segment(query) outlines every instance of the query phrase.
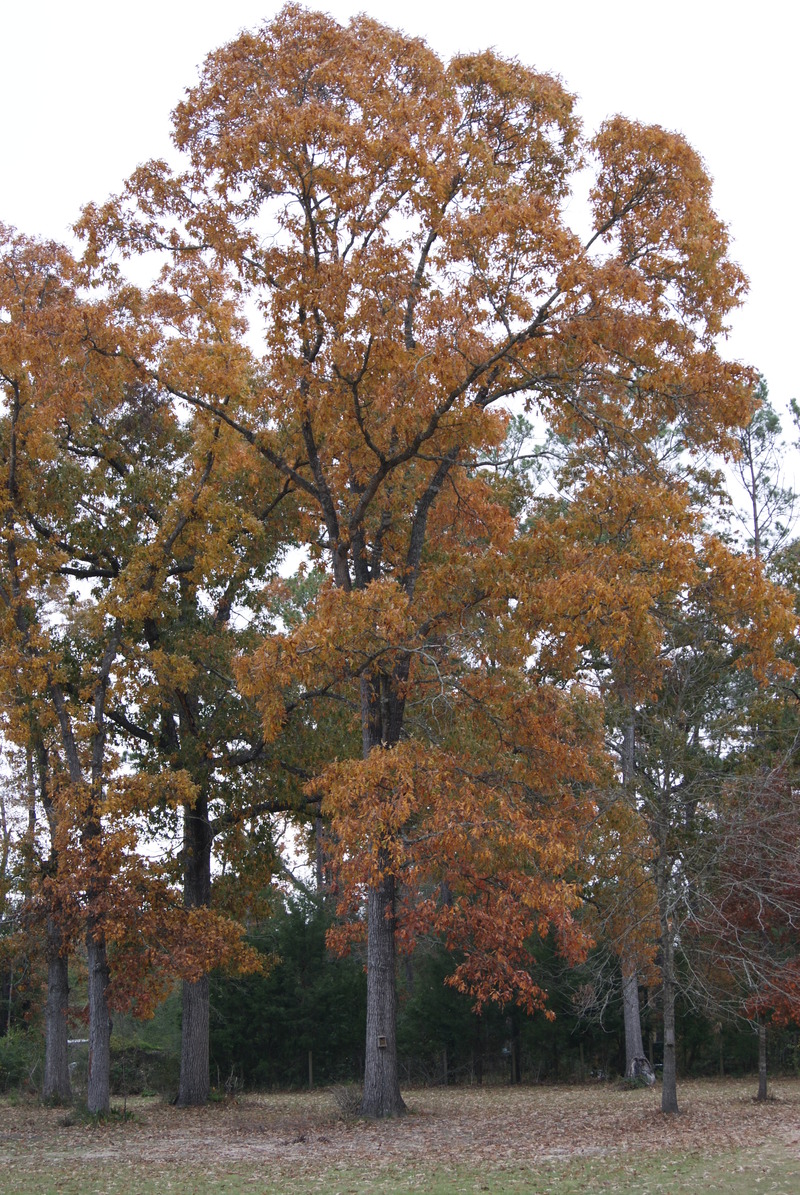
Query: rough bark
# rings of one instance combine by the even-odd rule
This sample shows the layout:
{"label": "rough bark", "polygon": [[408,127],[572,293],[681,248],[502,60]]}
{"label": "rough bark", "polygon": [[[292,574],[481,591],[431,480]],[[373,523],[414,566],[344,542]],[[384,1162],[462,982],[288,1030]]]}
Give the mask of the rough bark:
{"label": "rough bark", "polygon": [[210,1087],[209,1074],[209,979],[207,975],[192,983],[185,981],[182,986],[182,1024],[180,1081],[177,1102],[179,1106],[203,1105],[208,1101]]}
{"label": "rough bark", "polygon": [[68,1053],[68,1030],[67,1015],[69,995],[68,968],[68,958],[62,950],[62,936],[59,929],[51,920],[47,923],[47,951],[48,973],[47,998],[45,1014],[45,1057],[42,1099],[68,1103],[72,1098]]}
{"label": "rough bark", "polygon": [[107,1115],[110,1109],[110,1047],[111,1025],[108,1004],[109,971],[105,938],[98,929],[94,920],[90,918],[86,937],[87,949],[89,1016],[89,1061],[87,1091],[87,1106],[90,1113],[98,1115]]}
{"label": "rough bark", "polygon": [[[634,958],[622,956],[622,983],[626,1062],[625,1073],[628,1078],[636,1077],[637,1068],[646,1057],[643,1044],[641,1028],[641,1017],[638,993],[638,976]],[[632,792],[635,781],[635,749],[636,745],[635,722],[635,711],[631,709],[623,727],[623,737],[621,753],[622,777],[624,787]]]}
{"label": "rough bark", "polygon": [[634,1059],[644,1057],[644,1049],[642,1036],[638,987],[638,976],[634,965],[629,960],[623,960],[622,969],[622,985],[626,1062],[626,1075],[630,1074]]}
{"label": "rough bark", "polygon": [[[403,1115],[407,1109],[400,1093],[396,1037],[397,1004],[395,930],[395,880],[388,870],[388,855],[382,847],[379,851],[379,866],[385,857],[386,867],[381,866],[382,879],[369,887],[367,903],[367,1013],[364,1087],[362,1113],[367,1116],[379,1118]],[[364,680],[361,687],[363,752],[366,759],[372,749],[387,749],[397,741],[402,723],[402,702],[391,693],[389,678],[381,677],[374,680]]]}
{"label": "rough bark", "polygon": [[326,845],[326,827],[324,819],[317,814],[314,824],[315,874],[316,891],[318,896],[324,899],[330,895],[332,879],[330,859]]}
{"label": "rough bark", "polygon": [[[46,922],[46,954],[48,970],[47,1001],[45,1011],[45,1054],[42,1099],[66,1103],[72,1099],[68,1052],[68,1024],[67,1017],[69,997],[68,959],[61,929],[51,910]],[[36,806],[37,792],[47,819],[52,844],[56,835],[56,812],[50,792],[48,753],[41,735],[37,733],[27,751],[27,769],[29,800],[28,815],[28,835],[32,844],[36,828]],[[58,865],[56,848],[52,845],[48,866],[55,875]]]}
{"label": "rough bark", "polygon": [[395,925],[394,920],[395,883],[392,875],[385,875],[381,882],[371,887],[368,894],[367,965],[367,1008],[365,1074],[362,1113],[367,1116],[378,1118],[402,1115],[407,1110],[400,1092],[397,1056],[396,1025]]}
{"label": "rough bark", "polygon": [[[209,978],[205,976],[195,982],[184,981],[182,996],[181,1064],[177,1105],[182,1106],[197,1106],[207,1103],[210,1089],[209,1070]],[[212,837],[208,814],[207,797],[202,793],[195,804],[184,808],[184,902],[187,907],[206,907],[210,902],[211,848]]]}
{"label": "rough bark", "polygon": [[622,732],[623,736],[620,753],[623,785],[627,788],[633,785],[635,778],[635,746],[636,742],[635,727],[635,717],[632,711],[625,721]]}
{"label": "rough bark", "polygon": [[679,1111],[677,1099],[677,1065],[675,1023],[675,989],[674,946],[671,922],[666,904],[665,878],[659,876],[659,895],[661,930],[661,958],[663,1005],[663,1030],[664,1036],[663,1053],[662,1112],[673,1114]]}
{"label": "rough bark", "polygon": [[522,1080],[521,1067],[521,1035],[519,1022],[516,1015],[512,1012],[508,1019],[510,1040],[510,1085],[520,1084]]}
{"label": "rough bark", "polygon": [[767,1030],[765,1021],[760,1019],[757,1026],[758,1040],[758,1088],[757,1101],[764,1102],[768,1099],[767,1080]]}
{"label": "rough bark", "polygon": [[[50,684],[50,694],[59,722],[62,745],[71,783],[77,788],[85,788],[87,795],[81,838],[84,851],[91,856],[102,839],[102,825],[99,812],[104,773],[106,736],[105,729],[105,706],[111,672],[121,639],[122,624],[117,620],[106,644],[95,680],[92,705],[94,729],[90,739],[90,783],[86,787],[76,733],[65,692],[59,683]],[[107,1115],[110,1109],[110,1047],[111,1025],[108,1003],[108,992],[110,978],[105,935],[101,921],[93,912],[102,880],[93,878],[86,895],[86,930],[89,1024],[89,1057],[87,1091],[88,1112],[97,1115]]]}

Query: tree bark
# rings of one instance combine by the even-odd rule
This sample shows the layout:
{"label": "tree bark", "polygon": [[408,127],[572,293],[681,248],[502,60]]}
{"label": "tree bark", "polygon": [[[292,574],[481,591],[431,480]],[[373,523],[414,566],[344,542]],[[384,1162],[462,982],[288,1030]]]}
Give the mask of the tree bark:
{"label": "tree bark", "polygon": [[397,1055],[396,1024],[395,925],[394,919],[395,883],[393,875],[385,874],[382,881],[370,887],[368,895],[367,922],[367,1008],[365,1072],[362,1115],[379,1118],[403,1115],[407,1109],[400,1093]]}
{"label": "tree bark", "polygon": [[69,1102],[72,1098],[68,1053],[68,1028],[67,1017],[69,994],[68,969],[68,958],[62,951],[62,934],[52,920],[47,921],[47,951],[48,973],[47,1000],[45,1014],[45,1057],[42,1099],[57,1102]]}
{"label": "tree bark", "polygon": [[87,1104],[89,1112],[96,1115],[107,1115],[110,1109],[110,1045],[111,1025],[108,1004],[109,969],[104,935],[97,930],[95,919],[90,917],[86,938],[87,950],[89,1008],[89,1062],[87,1092]]}
{"label": "tree bark", "polygon": [[626,1076],[630,1076],[635,1058],[645,1058],[641,1027],[641,1021],[638,988],[638,976],[634,965],[627,959],[622,960],[622,986],[626,1060],[625,1071]]}
{"label": "tree bark", "polygon": [[[61,929],[52,910],[46,924],[46,953],[48,969],[48,992],[45,1013],[45,1054],[42,1099],[68,1103],[72,1098],[68,1052],[68,1005],[69,999],[68,958]],[[28,834],[31,844],[35,837],[37,784],[39,797],[46,816],[50,832],[51,848],[48,866],[55,875],[58,867],[58,856],[54,844],[56,833],[56,812],[50,791],[48,753],[41,734],[36,733],[26,753],[29,801],[28,810]]]}
{"label": "tree bark", "polygon": [[182,1023],[180,1080],[177,1104],[184,1107],[202,1105],[208,1101],[210,1087],[209,1072],[209,1012],[210,1008],[209,979],[207,975],[192,983],[184,980],[182,987]]}
{"label": "tree bark", "polygon": [[757,1025],[758,1043],[758,1088],[757,1101],[764,1102],[768,1099],[767,1090],[767,1028],[764,1019],[760,1018]]}
{"label": "tree bark", "polygon": [[676,1114],[679,1110],[677,1099],[676,1044],[675,1025],[675,993],[674,944],[670,919],[666,907],[666,893],[659,892],[661,923],[661,938],[662,956],[661,960],[663,1003],[663,1031],[664,1035],[663,1054],[662,1109],[664,1113]]}
{"label": "tree bark", "polygon": [[[622,974],[623,1010],[626,1055],[625,1070],[626,1077],[634,1077],[634,1059],[645,1059],[641,1028],[641,1017],[638,993],[638,976],[634,959],[623,955],[621,962]],[[636,734],[635,711],[632,706],[623,726],[623,738],[621,752],[622,779],[624,788],[635,795],[635,768]]]}
{"label": "tree bark", "polygon": [[480,1014],[474,1015],[474,1026],[472,1056],[473,1063],[472,1067],[474,1080],[478,1085],[482,1085],[483,1077],[483,1034],[482,1029],[483,1023]]}
{"label": "tree bark", "polygon": [[[195,982],[184,981],[182,987],[181,1063],[178,1095],[176,1101],[179,1106],[197,1106],[207,1103],[210,1089],[209,1070],[209,1049],[210,993],[208,976],[204,976]],[[194,805],[184,807],[184,903],[187,908],[206,907],[210,902],[211,854],[212,835],[209,822],[207,797],[202,793]]]}
{"label": "tree bark", "polygon": [[92,878],[86,893],[86,932],[89,1021],[89,1057],[87,1091],[88,1112],[97,1115],[107,1115],[110,1109],[110,1046],[111,1024],[108,1005],[109,971],[105,934],[100,920],[93,911],[103,879],[93,871],[97,863],[96,853],[102,838],[102,823],[98,812],[103,785],[105,754],[105,705],[111,672],[121,639],[122,625],[117,619],[104,649],[101,663],[95,678],[93,701],[94,730],[90,739],[90,783],[86,785],[76,736],[64,690],[59,683],[50,684],[50,694],[59,722],[62,744],[71,783],[77,788],[85,788],[87,800],[83,813],[82,846],[92,863]]}
{"label": "tree bark", "polygon": [[[396,1037],[397,991],[396,982],[395,917],[395,878],[389,870],[389,857],[384,845],[379,845],[378,861],[382,879],[369,887],[367,901],[367,1009],[365,1071],[362,1115],[378,1118],[404,1115],[406,1108],[400,1092]],[[364,759],[374,750],[385,750],[397,743],[402,725],[404,703],[396,694],[390,677],[382,675],[375,678],[361,678],[362,739]]]}

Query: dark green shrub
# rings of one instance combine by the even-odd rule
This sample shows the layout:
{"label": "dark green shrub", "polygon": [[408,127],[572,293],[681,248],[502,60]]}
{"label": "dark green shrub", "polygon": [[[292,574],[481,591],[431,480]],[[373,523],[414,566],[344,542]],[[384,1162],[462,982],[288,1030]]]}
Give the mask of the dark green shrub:
{"label": "dark green shrub", "polygon": [[362,963],[354,958],[334,958],[327,950],[324,935],[330,919],[324,908],[309,898],[294,898],[276,910],[265,933],[252,941],[259,949],[278,960],[266,976],[214,977],[211,987],[211,1077],[218,1087],[231,1082],[249,1087],[302,1086],[308,1085],[310,1051],[314,1083],[340,1082],[360,1077],[366,1002],[366,983]]}
{"label": "dark green shrub", "polygon": [[118,1042],[112,1039],[111,1052],[111,1094],[122,1096],[149,1094],[174,1094],[178,1086],[180,1061],[178,1055],[137,1042]]}
{"label": "dark green shrub", "polygon": [[0,1091],[6,1093],[12,1090],[36,1090],[41,1081],[44,1050],[42,1040],[39,1034],[32,1031],[14,1029],[0,1038]]}

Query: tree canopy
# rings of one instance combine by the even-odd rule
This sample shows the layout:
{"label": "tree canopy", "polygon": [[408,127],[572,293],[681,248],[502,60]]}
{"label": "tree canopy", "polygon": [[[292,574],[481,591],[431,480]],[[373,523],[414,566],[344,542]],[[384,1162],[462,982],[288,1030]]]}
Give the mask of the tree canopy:
{"label": "tree canopy", "polygon": [[[587,138],[562,82],[490,51],[442,60],[424,43],[360,15],[347,25],[290,3],[271,21],[211,54],[172,119],[177,165],[155,160],[138,167],[118,196],[84,210],[80,267],[57,249],[16,241],[14,252],[42,254],[36,304],[18,296],[20,271],[9,266],[3,350],[6,565],[3,636],[13,643],[5,718],[25,746],[59,732],[72,786],[88,786],[83,839],[107,836],[108,793],[134,788],[109,747],[112,732],[145,776],[138,811],[157,808],[165,779],[184,815],[184,901],[192,912],[212,900],[212,835],[223,826],[255,843],[259,813],[316,814],[342,922],[330,932],[338,947],[367,938],[366,1114],[402,1113],[396,1050],[396,952],[431,934],[461,953],[449,981],[476,1001],[544,1008],[547,994],[536,980],[535,942],[551,934],[568,960],[582,959],[591,942],[579,909],[594,826],[617,780],[603,737],[609,699],[627,710],[666,698],[684,659],[689,624],[707,618],[759,681],[773,676],[776,646],[794,632],[789,602],[753,561],[705,527],[696,486],[672,469],[667,454],[735,453],[758,405],[755,372],[722,356],[718,343],[746,290],[700,158],[679,134],[616,116]],[[520,463],[513,415],[521,409],[560,447],[561,468],[539,492]],[[301,611],[275,565],[290,547],[301,550]],[[588,234],[569,225],[573,188],[589,170]],[[25,449],[55,463],[22,483],[21,420],[33,418]],[[136,287],[126,275],[125,258],[155,258],[154,283]],[[93,585],[92,600],[76,599],[67,578]],[[230,612],[238,601],[246,630],[235,631]],[[207,1028],[207,986],[197,1016]]]}

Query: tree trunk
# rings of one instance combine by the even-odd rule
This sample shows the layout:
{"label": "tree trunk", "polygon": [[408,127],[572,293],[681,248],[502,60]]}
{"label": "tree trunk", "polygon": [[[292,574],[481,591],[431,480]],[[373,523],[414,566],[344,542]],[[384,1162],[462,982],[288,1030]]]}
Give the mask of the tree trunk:
{"label": "tree trunk", "polygon": [[[179,1106],[197,1106],[207,1103],[210,1089],[209,1070],[209,984],[208,975],[195,982],[184,981],[182,995],[181,1061],[178,1096],[176,1101]],[[211,854],[211,831],[209,823],[207,797],[202,793],[194,805],[184,807],[184,903],[187,908],[206,907],[210,902]]]}
{"label": "tree trunk", "polygon": [[203,1105],[207,1102],[210,1088],[209,1071],[209,979],[207,975],[192,983],[185,981],[182,986],[182,1021],[180,1078],[177,1102],[179,1106]]}
{"label": "tree trunk", "polygon": [[[646,1059],[641,1032],[641,1019],[638,989],[638,976],[634,959],[624,954],[621,959],[624,1028],[625,1036],[625,1076],[632,1079],[642,1072]],[[633,794],[635,782],[635,751],[636,745],[635,722],[635,710],[631,707],[623,727],[623,739],[621,753],[623,786]]]}
{"label": "tree trunk", "polygon": [[88,923],[87,940],[88,989],[89,1001],[89,1061],[87,1095],[88,1112],[105,1116],[110,1111],[110,1046],[111,1024],[108,1005],[109,972],[105,939],[102,933],[97,932],[95,919],[91,918]]}
{"label": "tree trunk", "polygon": [[[395,961],[395,877],[390,873],[388,852],[380,845],[378,855],[379,868],[383,879],[369,888],[367,902],[367,1008],[365,1070],[362,1114],[375,1118],[404,1115],[406,1108],[400,1092],[396,1038],[397,995]],[[374,750],[388,749],[398,741],[402,724],[403,702],[392,688],[391,677],[381,676],[361,679],[362,738],[364,759]]]}
{"label": "tree trunk", "polygon": [[765,1021],[761,1017],[757,1024],[758,1042],[758,1089],[757,1100],[764,1103],[767,1099],[767,1030]]}
{"label": "tree trunk", "polygon": [[365,1071],[362,1114],[377,1118],[404,1115],[406,1108],[400,1092],[396,1040],[395,926],[394,917],[395,883],[393,875],[385,874],[383,880],[369,889],[367,916],[367,1013]]}
{"label": "tree trunk", "polygon": [[666,899],[666,893],[664,899],[659,901],[662,906],[661,915],[661,935],[662,957],[661,961],[663,1002],[663,1031],[664,1035],[663,1054],[662,1112],[673,1114],[678,1113],[676,1057],[674,944],[668,911],[663,907]]}
{"label": "tree trunk", "polygon": [[[68,1004],[69,1000],[68,957],[64,947],[62,931],[54,917],[49,915],[46,924],[46,953],[48,969],[48,990],[45,1014],[45,1055],[42,1099],[68,1103],[72,1098],[68,1052]],[[28,811],[28,834],[32,844],[36,827],[36,786],[47,820],[53,845],[56,837],[56,813],[49,787],[49,765],[48,754],[41,736],[37,734],[26,753],[29,802]],[[56,874],[58,867],[58,856],[52,844],[48,867]]]}
{"label": "tree trunk", "polygon": [[635,967],[626,959],[622,960],[622,986],[625,1041],[625,1075],[630,1077],[634,1064],[634,1060],[645,1057],[642,1035],[638,986],[638,977]]}
{"label": "tree trunk", "polygon": [[90,867],[91,880],[86,893],[86,932],[89,1022],[89,1048],[87,1094],[88,1112],[103,1116],[110,1111],[110,1047],[111,1025],[108,1005],[109,969],[105,934],[102,920],[93,913],[105,881],[103,868],[100,862],[103,830],[99,812],[103,785],[105,750],[105,704],[110,676],[120,642],[123,626],[116,620],[104,649],[101,664],[95,678],[93,701],[93,717],[95,729],[91,736],[90,784],[86,785],[68,701],[60,684],[50,685],[50,693],[58,718],[70,780],[76,789],[83,789],[86,797],[81,834],[82,847]]}
{"label": "tree trunk", "polygon": [[314,830],[315,878],[315,882],[317,895],[323,898],[328,897],[331,891],[331,870],[330,859],[326,845],[326,827],[324,819],[318,814],[315,819]]}
{"label": "tree trunk", "polygon": [[60,930],[48,919],[47,936],[48,984],[45,1017],[45,1057],[42,1099],[58,1102],[69,1102],[72,1098],[69,1070],[67,1017],[69,993],[68,970],[68,958],[62,951],[62,938]]}

